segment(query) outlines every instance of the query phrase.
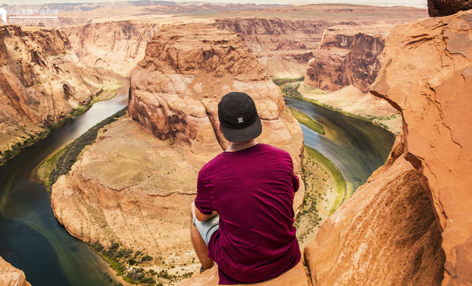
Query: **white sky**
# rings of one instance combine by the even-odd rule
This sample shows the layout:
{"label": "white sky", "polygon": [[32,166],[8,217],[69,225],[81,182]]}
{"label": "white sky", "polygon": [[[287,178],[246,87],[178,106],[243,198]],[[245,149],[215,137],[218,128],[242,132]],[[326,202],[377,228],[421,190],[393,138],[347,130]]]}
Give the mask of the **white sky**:
{"label": "white sky", "polygon": [[[409,6],[421,8],[427,8],[427,0],[402,0],[398,1],[392,0],[310,0],[240,0],[196,0],[200,2],[234,3],[245,3],[268,4],[288,4],[296,2],[298,3],[303,2],[309,4],[331,3],[333,4],[337,3],[348,4],[360,4],[382,6]],[[118,0],[0,0],[0,8],[2,4],[14,5],[31,4],[60,3],[93,3],[114,2]],[[176,2],[192,2],[192,0],[172,0]]]}

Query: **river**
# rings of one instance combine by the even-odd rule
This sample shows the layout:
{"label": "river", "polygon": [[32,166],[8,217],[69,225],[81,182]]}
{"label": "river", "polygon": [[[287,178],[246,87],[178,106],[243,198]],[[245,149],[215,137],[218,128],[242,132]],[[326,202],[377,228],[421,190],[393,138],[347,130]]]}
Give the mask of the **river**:
{"label": "river", "polygon": [[114,278],[114,274],[105,262],[84,243],[73,237],[59,224],[53,214],[50,201],[50,197],[45,187],[35,177],[35,170],[42,161],[64,147],[96,124],[125,107],[128,101],[129,81],[122,78],[123,86],[112,100],[95,103],[88,111],[74,119],[67,121],[63,126],[51,132],[48,137],[25,149],[18,155],[0,168],[0,256],[16,267],[24,271],[28,282],[35,286],[83,286],[118,285]]}
{"label": "river", "polygon": [[347,193],[348,199],[358,187],[365,183],[368,177],[377,169],[384,164],[391,150],[395,140],[395,136],[386,130],[367,121],[348,116],[302,100],[293,98],[285,98],[286,105],[297,110],[302,112],[323,125],[326,135],[321,135],[301,124],[302,130],[304,135],[305,145],[316,150],[324,155],[336,165],[343,175],[346,181]]}
{"label": "river", "polygon": [[[112,271],[103,260],[84,243],[73,237],[56,221],[51,208],[50,197],[45,187],[35,179],[35,170],[40,163],[102,120],[117,112],[127,105],[129,83],[126,81],[116,97],[110,101],[96,103],[92,108],[75,119],[69,121],[58,129],[53,131],[47,138],[25,149],[17,156],[0,168],[0,254],[4,259],[25,272],[28,281],[35,286],[96,286],[115,285]],[[383,164],[393,144],[394,136],[383,129],[364,121],[346,116],[300,100],[286,99],[287,105],[304,113],[318,121],[325,128],[326,136],[320,135],[302,125],[306,145],[317,150],[333,161],[344,175],[352,191],[362,184],[373,171]]]}

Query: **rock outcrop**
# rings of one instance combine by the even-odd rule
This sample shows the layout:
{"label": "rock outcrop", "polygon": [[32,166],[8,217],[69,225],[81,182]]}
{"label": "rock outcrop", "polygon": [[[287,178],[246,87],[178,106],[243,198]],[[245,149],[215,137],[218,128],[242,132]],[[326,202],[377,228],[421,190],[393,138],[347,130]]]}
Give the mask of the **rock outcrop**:
{"label": "rock outcrop", "polygon": [[56,30],[40,29],[23,29],[17,26],[0,26],[0,152],[0,159],[9,154],[11,148],[22,145],[35,139],[50,125],[65,119],[75,107],[89,104],[95,96],[100,94],[111,88],[117,88],[115,80],[102,75],[98,71],[84,67],[72,51],[68,38],[64,33]]}
{"label": "rock outcrop", "polygon": [[0,285],[7,286],[31,286],[31,284],[26,281],[26,279],[25,275],[23,271],[17,269],[7,262],[0,257]]}
{"label": "rock outcrop", "polygon": [[205,24],[189,24],[178,26],[167,26],[148,43],[145,57],[131,74],[131,90],[129,108],[129,116],[161,140],[174,138],[187,143],[195,154],[215,155],[228,147],[228,142],[218,130],[217,105],[222,96],[231,91],[235,90],[248,93],[255,101],[263,124],[263,132],[259,140],[287,150],[292,156],[299,175],[301,171],[301,159],[303,136],[298,123],[286,108],[280,89],[270,80],[264,70],[235,33],[221,30]]}
{"label": "rock outcrop", "polygon": [[109,69],[124,75],[128,76],[137,63],[143,59],[147,43],[159,29],[160,24],[156,22],[147,23],[130,21],[113,21],[115,22],[93,23],[84,25],[70,26],[60,28],[68,37],[75,53],[85,65]]}
{"label": "rock outcrop", "polygon": [[[301,286],[308,286],[307,278],[305,273],[305,269],[301,260],[295,267],[279,276],[271,280],[263,282],[252,284],[250,285],[259,286],[284,286],[288,285]],[[198,274],[190,279],[184,281],[178,284],[178,286],[217,286],[219,280],[218,273],[218,269],[216,265],[214,267],[206,271],[199,275]]]}
{"label": "rock outcrop", "polygon": [[468,0],[428,0],[428,12],[431,17],[437,17],[448,16],[454,14],[458,12],[472,9],[472,2]]}
{"label": "rock outcrop", "polygon": [[454,16],[428,19],[397,27],[388,37],[383,57],[384,66],[373,86],[373,93],[386,99],[402,112],[404,120],[403,129],[405,136],[404,154],[406,159],[420,172],[422,185],[431,198],[443,238],[442,247],[446,256],[445,268],[443,285],[468,285],[472,283],[472,191],[472,177],[469,173],[472,168],[471,156],[472,152],[472,130],[469,125],[472,119],[470,93],[472,86],[472,40],[470,36],[472,29],[472,11],[458,13]]}
{"label": "rock outcrop", "polygon": [[[264,130],[259,140],[287,150],[292,155],[296,173],[301,176],[301,159],[303,144],[303,134],[298,123],[287,110],[280,90],[269,78],[254,56],[249,53],[237,35],[202,23],[172,26],[164,26],[147,45],[145,57],[131,73],[131,90],[129,102],[129,116],[106,127],[100,132],[96,141],[84,150],[68,174],[59,178],[52,188],[52,203],[55,216],[71,234],[82,240],[93,243],[98,241],[107,246],[116,241],[123,247],[145,252],[153,257],[152,264],[144,267],[158,271],[165,270],[170,275],[182,274],[196,271],[200,268],[190,240],[188,207],[196,195],[196,183],[198,172],[203,165],[221,152],[228,144],[218,130],[217,104],[223,95],[232,90],[245,91],[254,98],[262,120]],[[294,204],[296,210],[301,204],[305,193],[302,188],[297,194]]]}
{"label": "rock outcrop", "polygon": [[440,285],[443,274],[444,253],[441,248],[441,235],[436,220],[431,202],[420,181],[420,174],[403,157],[403,136],[399,135],[390,156],[385,165],[379,169],[368,179],[367,183],[359,188],[350,200],[345,203],[322,225],[315,240],[305,247],[305,260],[314,285]]}
{"label": "rock outcrop", "polygon": [[320,21],[298,20],[274,18],[241,18],[231,18],[217,19],[215,24],[218,28],[234,32],[241,36],[251,53],[255,54],[261,64],[266,70],[270,78],[294,78],[304,76],[307,62],[313,57],[313,52],[317,50],[323,33],[327,28],[336,24],[331,21]]}
{"label": "rock outcrop", "polygon": [[336,26],[328,28],[324,33],[320,47],[316,52],[314,57],[309,61],[306,73],[305,84],[329,91],[335,91],[347,86],[352,85],[364,92],[368,92],[368,86],[374,82],[381,67],[381,63],[378,58],[385,46],[385,38],[394,25],[375,25],[373,26],[359,26],[354,29],[349,26]]}

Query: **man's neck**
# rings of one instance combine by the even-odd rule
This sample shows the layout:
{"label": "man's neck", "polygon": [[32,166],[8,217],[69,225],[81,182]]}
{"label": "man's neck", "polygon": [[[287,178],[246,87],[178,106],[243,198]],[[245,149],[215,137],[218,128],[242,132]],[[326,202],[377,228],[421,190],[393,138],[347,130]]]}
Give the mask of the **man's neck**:
{"label": "man's neck", "polygon": [[252,140],[241,142],[230,142],[230,145],[226,151],[227,152],[235,152],[250,148],[258,144],[253,138]]}

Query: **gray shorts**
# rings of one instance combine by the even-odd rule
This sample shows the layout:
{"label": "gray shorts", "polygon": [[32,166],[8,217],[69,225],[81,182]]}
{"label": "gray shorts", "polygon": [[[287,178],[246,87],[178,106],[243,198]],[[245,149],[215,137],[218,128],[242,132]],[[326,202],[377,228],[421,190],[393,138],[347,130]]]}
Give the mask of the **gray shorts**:
{"label": "gray shorts", "polygon": [[214,217],[208,220],[204,221],[198,221],[198,220],[194,214],[193,219],[193,225],[195,225],[201,236],[207,245],[208,245],[212,235],[218,230],[219,230],[219,214]]}

